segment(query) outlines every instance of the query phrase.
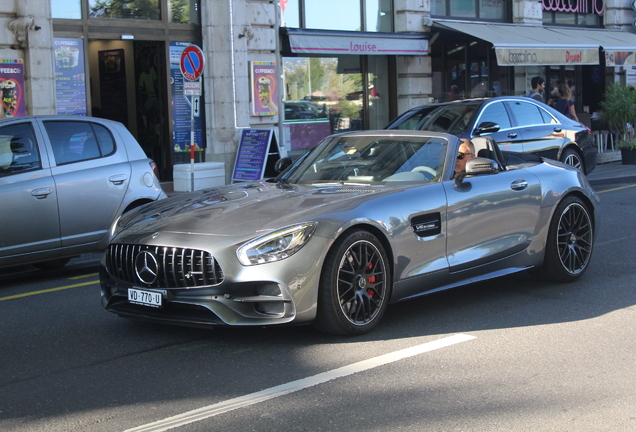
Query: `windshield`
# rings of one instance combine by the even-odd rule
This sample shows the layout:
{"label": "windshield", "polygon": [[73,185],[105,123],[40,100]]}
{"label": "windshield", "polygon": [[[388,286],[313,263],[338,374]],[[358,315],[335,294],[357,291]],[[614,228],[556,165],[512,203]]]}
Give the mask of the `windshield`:
{"label": "windshield", "polygon": [[436,180],[440,177],[448,144],[447,140],[439,137],[393,136],[369,136],[357,135],[339,135],[328,138],[315,148],[284,178],[285,182],[307,184],[335,183],[344,184],[383,184],[384,182],[413,181],[423,182]]}
{"label": "windshield", "polygon": [[412,115],[409,119],[397,126],[397,129],[408,130],[423,130],[449,133],[455,135],[461,134],[465,132],[472,118],[482,102],[477,103],[456,103],[447,105],[426,107]]}

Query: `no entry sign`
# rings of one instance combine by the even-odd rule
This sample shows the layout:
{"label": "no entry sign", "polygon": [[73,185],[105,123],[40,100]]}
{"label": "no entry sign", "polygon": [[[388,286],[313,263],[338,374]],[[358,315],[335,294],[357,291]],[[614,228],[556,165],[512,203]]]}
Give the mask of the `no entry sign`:
{"label": "no entry sign", "polygon": [[192,81],[199,79],[203,71],[205,61],[204,60],[204,56],[202,51],[197,45],[190,45],[184,49],[181,55],[180,62],[180,69],[185,79]]}

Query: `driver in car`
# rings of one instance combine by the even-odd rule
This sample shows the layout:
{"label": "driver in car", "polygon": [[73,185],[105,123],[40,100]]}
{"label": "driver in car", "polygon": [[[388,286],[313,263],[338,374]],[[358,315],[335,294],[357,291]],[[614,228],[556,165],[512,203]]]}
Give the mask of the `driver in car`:
{"label": "driver in car", "polygon": [[462,174],[465,174],[467,161],[475,157],[475,148],[473,144],[470,140],[461,137],[457,157],[456,155],[455,167],[454,172],[455,170],[454,178]]}

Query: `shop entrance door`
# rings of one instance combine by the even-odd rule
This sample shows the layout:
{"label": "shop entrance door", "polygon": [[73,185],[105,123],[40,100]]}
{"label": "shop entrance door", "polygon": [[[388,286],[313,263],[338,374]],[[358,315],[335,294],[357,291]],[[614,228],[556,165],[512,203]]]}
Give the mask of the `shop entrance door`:
{"label": "shop entrance door", "polygon": [[172,181],[172,154],[169,136],[168,123],[169,115],[168,108],[165,43],[160,41],[95,40],[89,42],[90,87],[92,106],[91,115],[118,121],[124,124],[137,140],[147,155],[154,160],[159,168],[161,181]]}

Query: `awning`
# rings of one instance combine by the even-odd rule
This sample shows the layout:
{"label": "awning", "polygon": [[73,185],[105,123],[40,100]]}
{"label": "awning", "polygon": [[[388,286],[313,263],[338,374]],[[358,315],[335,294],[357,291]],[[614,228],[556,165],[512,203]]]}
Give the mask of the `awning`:
{"label": "awning", "polygon": [[493,44],[499,65],[511,66],[520,65],[526,66],[543,65],[599,65],[599,48],[604,48],[607,65],[636,64],[636,34],[618,30],[602,29],[576,29],[510,24],[475,23],[452,21],[435,21],[434,27],[449,29],[470,35]]}
{"label": "awning", "polygon": [[420,35],[367,32],[351,32],[284,28],[284,32],[288,37],[289,49],[292,53],[340,55],[346,54],[363,55],[428,55],[428,36]]}

